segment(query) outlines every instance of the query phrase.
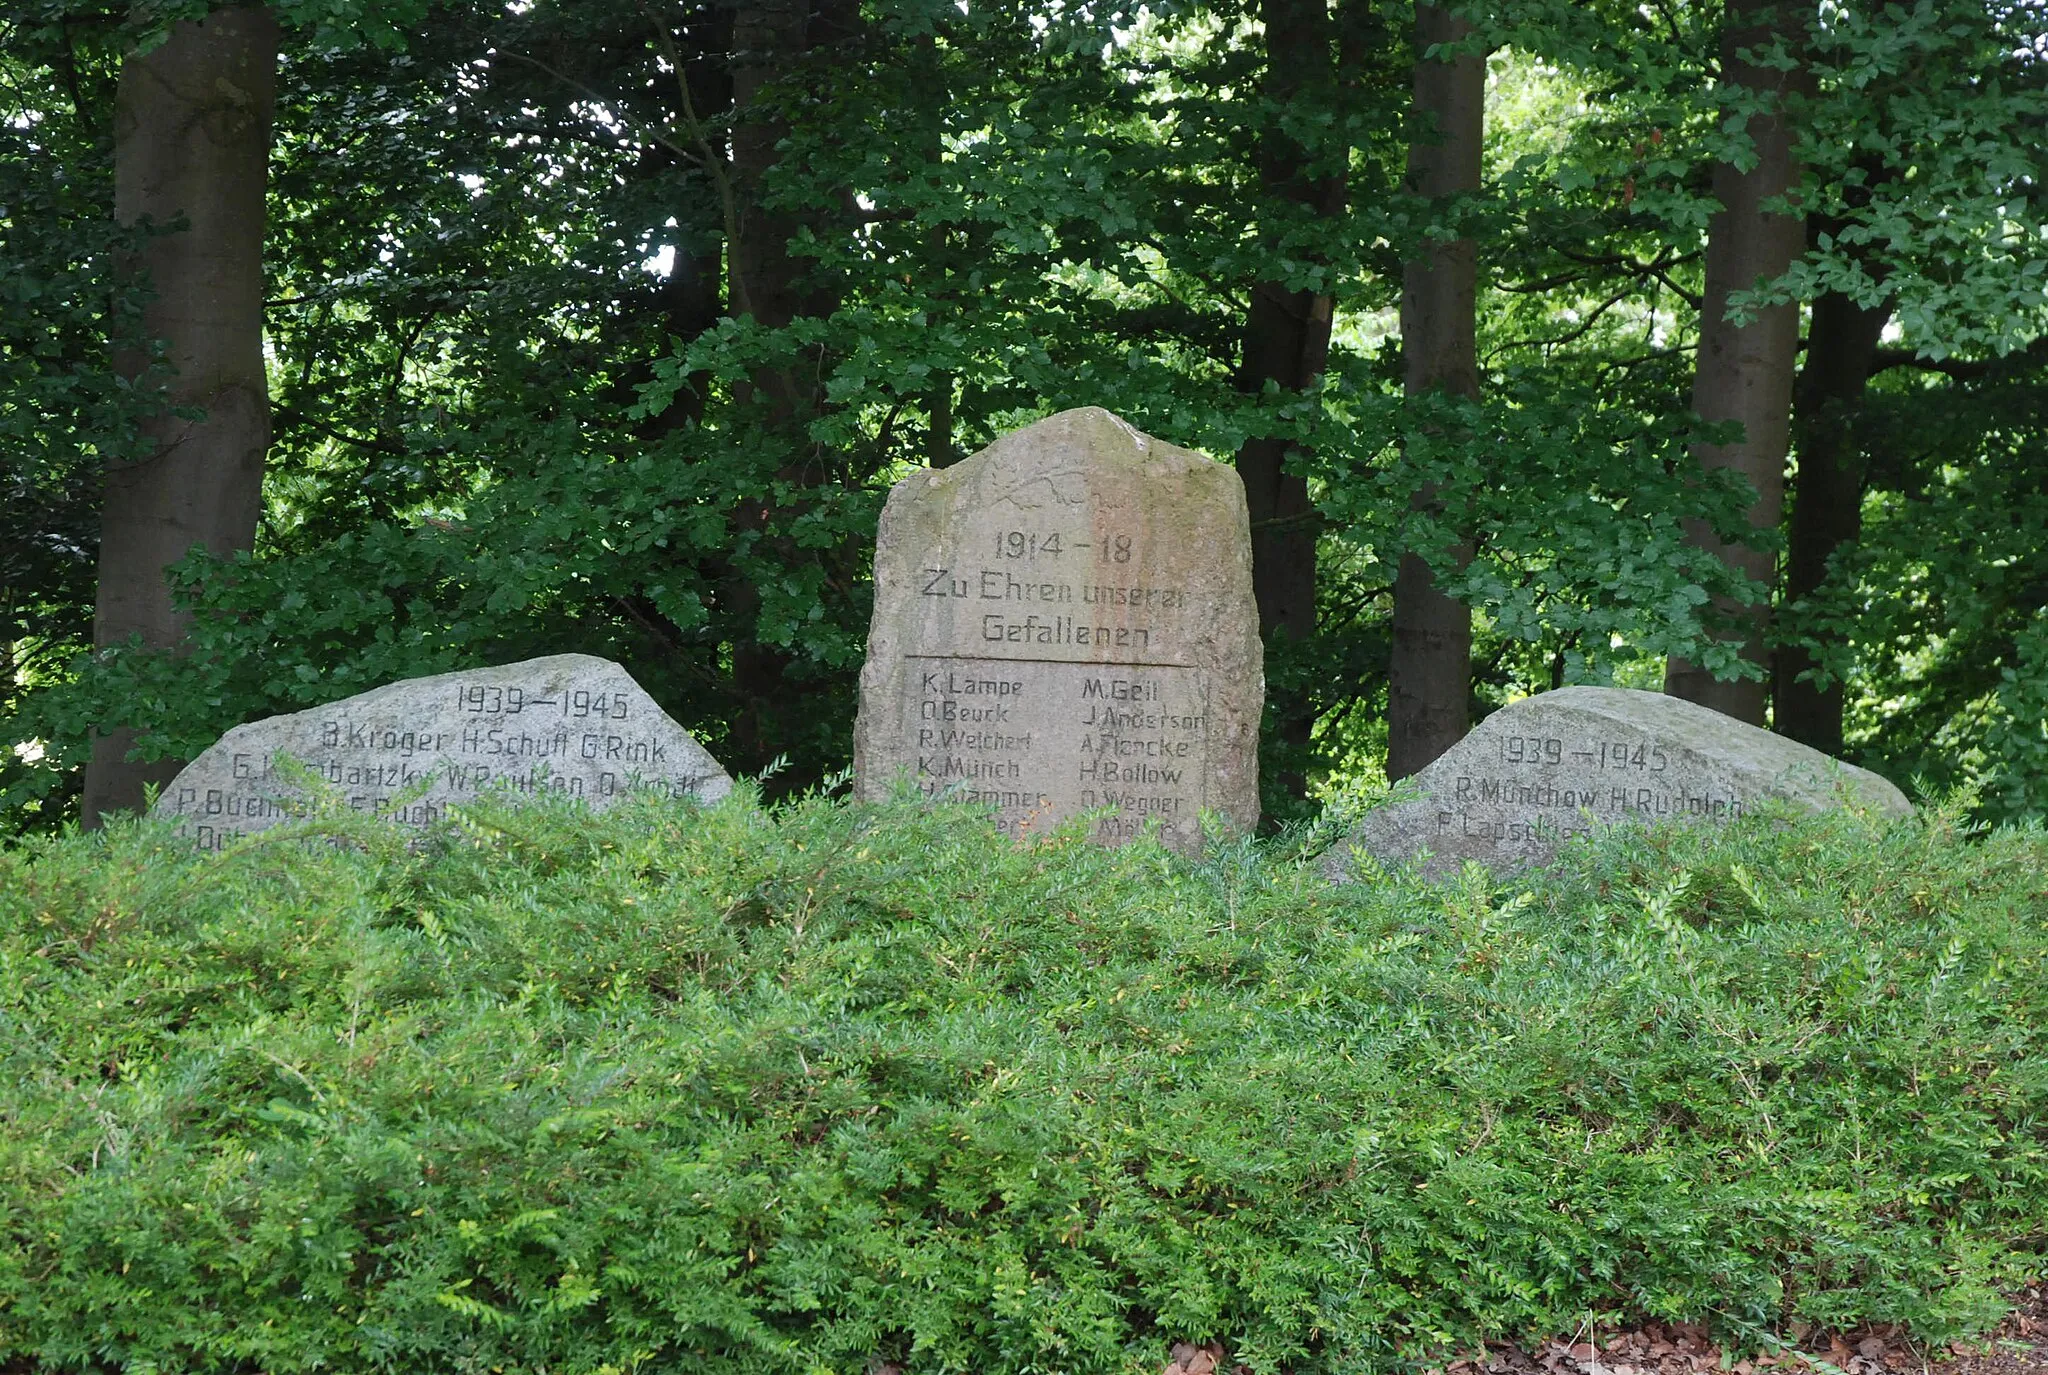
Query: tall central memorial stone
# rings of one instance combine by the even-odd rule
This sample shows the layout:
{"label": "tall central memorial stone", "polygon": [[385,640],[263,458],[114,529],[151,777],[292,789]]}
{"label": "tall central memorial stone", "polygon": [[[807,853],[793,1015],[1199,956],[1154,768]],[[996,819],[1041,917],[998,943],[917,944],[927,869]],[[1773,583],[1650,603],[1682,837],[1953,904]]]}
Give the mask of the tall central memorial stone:
{"label": "tall central memorial stone", "polygon": [[878,801],[903,777],[928,796],[992,804],[1010,835],[1039,833],[1080,812],[1101,811],[1091,836],[1103,843],[1122,843],[1156,818],[1166,844],[1186,852],[1200,848],[1204,809],[1248,831],[1258,820],[1257,741],[1264,691],[1245,498],[1235,469],[1143,434],[1100,407],[1060,413],[1004,437],[958,466],[914,474],[893,488],[880,523],[874,572],[875,604],[861,686],[855,757],[857,795]]}

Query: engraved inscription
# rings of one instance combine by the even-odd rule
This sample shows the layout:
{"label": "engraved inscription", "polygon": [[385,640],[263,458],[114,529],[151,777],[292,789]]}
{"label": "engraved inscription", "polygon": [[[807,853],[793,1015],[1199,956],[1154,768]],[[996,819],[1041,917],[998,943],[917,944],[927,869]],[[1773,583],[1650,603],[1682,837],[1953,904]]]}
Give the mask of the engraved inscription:
{"label": "engraved inscription", "polygon": [[[921,597],[970,603],[966,645],[995,656],[923,660],[918,667],[918,693],[904,704],[916,717],[904,732],[917,746],[912,774],[922,792],[997,806],[1001,828],[1015,836],[1041,830],[1073,811],[1112,811],[1091,827],[1098,841],[1128,840],[1150,819],[1197,819],[1203,805],[1205,687],[1197,670],[1179,666],[1136,667],[1178,630],[1176,614],[1190,602],[1186,588],[1118,577],[1117,569],[1148,564],[1145,550],[1128,530],[1003,527],[988,533],[984,558],[960,565],[926,559],[918,576]],[[1089,662],[1107,662],[1101,671],[1034,651],[1083,650]]]}
{"label": "engraved inscription", "polygon": [[275,760],[284,754],[340,794],[349,807],[420,826],[443,820],[448,805],[500,790],[529,795],[548,792],[602,805],[637,786],[711,801],[731,786],[723,770],[615,664],[583,656],[561,656],[522,664],[394,684],[322,708],[238,727],[181,773],[159,800],[158,814],[182,820],[201,848],[216,849],[235,835],[259,830],[305,811],[294,780],[280,775]]}
{"label": "engraved inscription", "polygon": [[1332,877],[1346,877],[1354,852],[1397,863],[1422,854],[1426,871],[1448,875],[1470,860],[1505,870],[1552,858],[1563,841],[1618,823],[1725,825],[1754,814],[1767,799],[1828,808],[1849,800],[1885,811],[1909,811],[1904,798],[1884,779],[1698,705],[1652,692],[1583,685],[1523,699],[1502,708],[1413,778],[1421,796],[1367,811],[1351,841],[1325,864]]}
{"label": "engraved inscription", "polygon": [[1094,838],[1111,842],[1136,835],[1149,817],[1178,820],[1197,817],[1205,804],[1207,717],[1203,673],[1180,666],[1093,666],[1061,661],[925,657],[917,662],[917,694],[905,700],[903,731],[917,746],[911,776],[923,794],[996,806],[1000,828],[1013,835],[1041,833],[1070,812],[1115,809],[1090,827]]}
{"label": "engraved inscription", "polygon": [[856,736],[856,790],[876,800],[904,777],[923,793],[991,805],[1011,835],[1041,834],[1067,818],[1087,813],[1092,838],[1114,844],[1157,824],[1167,844],[1190,852],[1202,846],[1205,809],[1244,829],[1257,822],[1257,728],[1263,685],[1242,487],[1233,469],[1143,435],[1103,410],[1085,408],[1044,419],[948,470],[912,474],[893,489],[878,532],[875,600]]}
{"label": "engraved inscription", "polygon": [[[1495,770],[1456,772],[1438,801],[1433,828],[1437,840],[1471,840],[1547,847],[1592,831],[1594,824],[1636,818],[1651,820],[1672,817],[1725,821],[1742,815],[1748,799],[1727,788],[1665,781],[1661,776],[1674,773],[1674,748],[1653,739],[1612,735],[1598,739],[1554,735],[1502,734],[1490,753]],[[1678,748],[1678,763],[1682,771],[1688,752]]]}
{"label": "engraved inscription", "polygon": [[1052,528],[994,530],[987,546],[987,559],[961,564],[924,561],[917,575],[919,597],[974,605],[967,633],[981,651],[1013,646],[1020,651],[1065,647],[1087,651],[1109,650],[1113,657],[1145,658],[1169,643],[1179,629],[1178,614],[1190,604],[1186,587],[1123,578],[1122,566],[1146,563],[1144,551],[1131,533],[1112,529],[1080,533]]}

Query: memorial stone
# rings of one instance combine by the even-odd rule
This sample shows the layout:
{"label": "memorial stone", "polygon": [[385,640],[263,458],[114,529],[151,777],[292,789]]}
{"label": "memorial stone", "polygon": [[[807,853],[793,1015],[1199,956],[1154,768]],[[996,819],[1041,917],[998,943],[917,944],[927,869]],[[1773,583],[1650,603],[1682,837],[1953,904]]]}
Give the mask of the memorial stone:
{"label": "memorial stone", "polygon": [[873,616],[861,687],[855,758],[857,795],[880,800],[904,776],[924,795],[994,805],[1001,828],[1014,836],[1041,833],[1080,812],[1098,812],[1090,836],[1103,843],[1122,843],[1156,818],[1165,843],[1186,852],[1200,848],[1204,809],[1248,832],[1258,820],[1257,739],[1265,690],[1244,493],[1235,469],[1141,433],[1104,409],[1083,407],[1009,434],[956,467],[913,474],[892,489],[878,532]]}
{"label": "memorial stone", "polygon": [[1654,692],[1575,686],[1526,698],[1494,713],[1451,749],[1413,777],[1422,797],[1374,810],[1325,863],[1327,876],[1340,880],[1351,876],[1353,848],[1395,865],[1427,850],[1426,871],[1441,876],[1474,859],[1501,871],[1550,861],[1562,843],[1602,825],[1626,821],[1725,824],[1773,798],[1818,809],[1848,804],[1883,813],[1910,813],[1910,805],[1894,785],[1874,773],[1847,765],[1819,751],[1693,703]]}
{"label": "memorial stone", "polygon": [[305,802],[295,782],[275,768],[276,755],[292,757],[356,808],[420,826],[438,821],[448,806],[499,791],[563,793],[601,808],[639,786],[713,802],[731,790],[729,776],[692,736],[667,716],[621,666],[604,659],[571,654],[397,682],[308,711],[250,722],[233,729],[186,767],[160,795],[154,814],[178,821],[202,848],[218,849],[231,837],[260,831],[302,812]]}

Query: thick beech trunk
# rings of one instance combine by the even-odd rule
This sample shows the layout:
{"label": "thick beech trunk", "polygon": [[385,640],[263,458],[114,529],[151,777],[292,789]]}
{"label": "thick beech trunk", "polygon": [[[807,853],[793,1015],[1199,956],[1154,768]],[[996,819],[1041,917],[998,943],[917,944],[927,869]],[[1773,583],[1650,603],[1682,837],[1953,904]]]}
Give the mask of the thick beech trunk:
{"label": "thick beech trunk", "polygon": [[[1308,150],[1282,130],[1283,113],[1298,102],[1335,91],[1335,33],[1325,0],[1263,0],[1267,68],[1261,94],[1276,107],[1258,143],[1258,172],[1265,195],[1304,208],[1315,217],[1334,218],[1343,211],[1346,189],[1343,157],[1334,150]],[[1283,438],[1255,437],[1242,444],[1235,461],[1245,487],[1251,527],[1254,590],[1263,638],[1308,639],[1316,628],[1316,555],[1319,524],[1305,478],[1284,470],[1292,446]],[[1252,286],[1238,380],[1241,390],[1258,395],[1270,381],[1286,392],[1303,392],[1319,379],[1327,362],[1334,300],[1327,294],[1292,289],[1278,280],[1259,280]],[[1273,693],[1282,738],[1305,747],[1314,721],[1307,701],[1285,700]],[[1282,787],[1298,793],[1306,783],[1294,770],[1281,770]]]}
{"label": "thick beech trunk", "polygon": [[[1804,9],[1763,0],[1729,0],[1729,27],[1722,39],[1723,80],[1771,97],[1769,108],[1747,120],[1757,159],[1747,172],[1725,162],[1715,167],[1713,188],[1722,209],[1711,218],[1692,408],[1709,421],[1740,421],[1744,438],[1732,444],[1699,446],[1695,452],[1703,468],[1733,470],[1755,487],[1751,525],[1775,529],[1781,519],[1799,312],[1792,302],[1755,312],[1749,324],[1737,326],[1727,319],[1731,295],[1781,276],[1804,248],[1804,218],[1764,207],[1796,186],[1800,176],[1782,100],[1804,87],[1803,74],[1745,62],[1737,53],[1768,46],[1779,34],[1796,47]],[[1752,724],[1763,725],[1769,685],[1763,680],[1718,680],[1699,664],[1674,656],[1667,666],[1665,691]],[[1774,555],[1718,539],[1702,522],[1690,522],[1688,540],[1767,586],[1774,581]],[[1744,657],[1762,666],[1769,604],[1746,608],[1720,604],[1721,615],[1739,620]]]}
{"label": "thick beech trunk", "polygon": [[797,227],[794,217],[763,205],[763,182],[776,166],[778,141],[788,135],[787,125],[763,100],[777,83],[788,79],[806,52],[813,7],[811,0],[753,0],[736,8],[733,18],[731,72],[734,112],[731,140],[732,179],[739,209],[736,240],[728,243],[729,301],[735,317],[751,317],[772,328],[788,324],[802,309],[797,286],[798,266],[787,251]]}
{"label": "thick beech trunk", "polygon": [[[178,22],[160,47],[123,63],[115,114],[115,217],[126,224],[147,216],[161,227],[184,217],[189,227],[150,239],[135,265],[156,292],[145,309],[146,334],[169,342],[170,379],[166,410],[147,425],[156,448],[148,459],[111,467],[106,475],[94,643],[120,645],[136,635],[151,648],[175,648],[184,640],[190,620],[173,606],[163,570],[198,545],[215,554],[250,548],[256,527],[270,423],[262,341],[264,200],[278,41],[277,22],[265,8],[218,9],[198,23]],[[83,820],[93,826],[109,811],[140,808],[145,783],[166,781],[180,767],[175,760],[145,765],[127,760],[134,732],[123,729],[95,739],[84,785]],[[148,360],[123,356],[115,365],[128,376],[139,376]],[[202,418],[180,419],[169,408],[197,408]]]}
{"label": "thick beech trunk", "polygon": [[[732,11],[726,7],[711,7],[688,12],[690,21],[679,36],[657,22],[662,50],[672,65],[680,105],[672,117],[707,176],[708,185],[695,188],[693,196],[711,192],[718,223],[730,223],[737,209],[721,134],[732,110]],[[655,297],[668,335],[685,342],[713,329],[726,313],[727,270],[723,239],[707,244],[687,228],[676,235],[671,268]],[[708,371],[692,374],[666,407],[643,422],[638,433],[649,439],[702,422],[715,380]],[[650,141],[642,147],[637,175],[648,182],[660,178],[688,157],[671,143]],[[654,375],[650,365],[625,372],[616,386],[622,402],[639,391]],[[676,225],[701,226],[704,217],[702,205],[677,206]]]}
{"label": "thick beech trunk", "polygon": [[[1396,578],[1389,677],[1388,777],[1398,779],[1416,773],[1463,737],[1469,724],[1471,618],[1468,607],[1437,589],[1429,563],[1411,552],[1402,558]],[[1469,36],[1471,27],[1436,5],[1417,6],[1414,98],[1418,132],[1409,154],[1408,191],[1436,199],[1479,189],[1483,144],[1485,61],[1476,53],[1442,61],[1425,56],[1432,45],[1455,43]],[[1476,354],[1476,244],[1467,237],[1432,247],[1429,258],[1404,266],[1401,321],[1406,391],[1412,395],[1436,391],[1477,399],[1480,385]]]}
{"label": "thick beech trunk", "polygon": [[[827,230],[816,216],[768,205],[766,188],[780,157],[778,146],[790,130],[774,106],[789,84],[816,64],[815,53],[845,44],[854,34],[859,12],[851,0],[751,0],[736,9],[733,15],[731,77],[734,116],[731,134],[732,192],[736,202],[736,236],[727,246],[729,308],[735,317],[750,317],[768,328],[782,328],[801,316],[826,316],[837,303],[833,291],[804,281],[813,264],[789,250],[804,229]],[[822,404],[822,376],[818,368],[800,366],[758,373],[754,380],[786,421],[807,421]],[[813,69],[812,80],[824,79]]]}
{"label": "thick beech trunk", "polygon": [[[1864,472],[1852,425],[1874,364],[1882,332],[1891,312],[1889,302],[1865,310],[1838,293],[1818,297],[1812,309],[1805,361],[1798,378],[1795,400],[1798,464],[1788,521],[1784,597],[1789,604],[1816,591],[1826,578],[1830,559],[1838,549],[1859,539]],[[1844,693],[1839,680],[1822,689],[1798,678],[1815,663],[1803,648],[1789,645],[1779,648],[1774,675],[1774,728],[1781,734],[1835,755],[1842,751]]]}
{"label": "thick beech trunk", "polygon": [[[820,55],[849,43],[860,21],[855,0],[748,0],[733,11],[730,64],[733,106],[729,194],[734,198],[726,250],[729,311],[770,328],[784,328],[800,317],[828,315],[837,303],[832,289],[805,280],[815,264],[790,252],[805,227],[822,234],[831,232],[826,215],[771,206],[768,189],[790,129],[775,107],[797,82],[826,85]],[[737,569],[724,579],[722,594],[739,624],[732,653],[736,708],[729,737],[738,767],[757,768],[801,745],[795,737],[814,723],[807,717],[808,686],[791,678],[792,655],[750,635],[761,605],[759,590]],[[814,484],[828,476],[804,432],[824,406],[824,360],[814,351],[789,366],[756,368],[740,398],[763,406],[764,436],[788,451],[777,477],[798,485]],[[775,525],[773,501],[765,492],[738,511],[741,524]],[[795,560],[809,556],[785,539],[776,544],[781,557]],[[799,771],[790,781],[810,781]]]}

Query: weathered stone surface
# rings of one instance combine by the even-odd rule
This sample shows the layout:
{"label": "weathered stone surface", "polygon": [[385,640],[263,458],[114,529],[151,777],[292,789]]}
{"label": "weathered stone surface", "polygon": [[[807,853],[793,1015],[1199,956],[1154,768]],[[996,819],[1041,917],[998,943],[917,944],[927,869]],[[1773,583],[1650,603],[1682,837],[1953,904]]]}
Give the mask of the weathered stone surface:
{"label": "weathered stone surface", "polygon": [[1526,698],[1495,713],[1414,778],[1424,797],[1370,812],[1350,839],[1325,862],[1332,879],[1349,877],[1354,847],[1391,864],[1427,850],[1429,873],[1453,872],[1469,858],[1503,870],[1549,861],[1564,841],[1606,823],[1676,819],[1715,825],[1738,817],[1765,799],[1782,797],[1817,809],[1848,804],[1888,813],[1910,813],[1910,805],[1894,785],[1874,773],[1841,763],[1824,753],[1689,702],[1654,692],[1577,686]]}
{"label": "weathered stone surface", "polygon": [[1247,830],[1258,818],[1257,741],[1264,687],[1243,488],[1234,469],[1140,433],[1104,409],[1084,408],[1055,415],[1004,437],[957,467],[914,474],[893,488],[880,524],[875,565],[875,605],[861,687],[855,761],[857,795],[878,800],[903,775],[927,795],[996,804],[1002,828],[1014,835],[1041,832],[1079,812],[1111,807],[1091,833],[1105,844],[1129,839],[1156,816],[1168,845],[1198,849],[1204,808]]}
{"label": "weathered stone surface", "polygon": [[[238,725],[184,769],[158,799],[155,815],[181,820],[199,845],[208,849],[291,818],[300,802],[298,789],[272,767],[279,752],[300,761],[360,810],[393,814],[404,822],[423,825],[439,819],[447,806],[498,789],[559,792],[601,808],[638,785],[713,802],[730,791],[730,778],[692,736],[668,717],[619,664],[586,655],[560,655],[494,668],[467,670],[393,683],[322,707]],[[392,799],[431,775],[426,791],[393,813]]]}

